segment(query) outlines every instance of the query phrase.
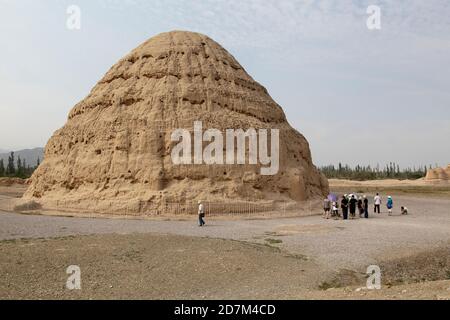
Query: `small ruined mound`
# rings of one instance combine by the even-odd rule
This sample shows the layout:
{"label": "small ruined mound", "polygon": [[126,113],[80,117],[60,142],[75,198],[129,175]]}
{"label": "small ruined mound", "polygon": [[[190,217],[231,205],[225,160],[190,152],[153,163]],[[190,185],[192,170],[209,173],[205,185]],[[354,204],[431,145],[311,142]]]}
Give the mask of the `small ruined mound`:
{"label": "small ruined mound", "polygon": [[429,169],[425,178],[426,181],[450,181],[450,165],[449,165],[445,168],[441,168]]}
{"label": "small ruined mound", "polygon": [[0,186],[6,186],[19,185],[23,185],[28,184],[28,180],[19,178],[6,177],[2,177],[1,179],[0,177]]}
{"label": "small ruined mound", "polygon": [[[302,201],[316,198],[328,193],[328,182],[312,163],[310,149],[307,140],[289,125],[282,109],[270,96],[265,88],[251,78],[233,56],[212,39],[197,33],[177,31],[158,35],[145,42],[116,63],[95,86],[87,97],[70,111],[66,125],[54,133],[46,146],[44,160],[32,177],[25,199],[35,199],[45,206],[67,206],[71,208],[104,208],[108,210],[125,206],[133,212],[156,212],[169,203],[187,203],[202,200],[232,203],[236,201]],[[280,152],[279,169],[277,175],[267,176],[260,175],[260,164],[223,165],[219,164],[174,165],[171,153],[175,143],[171,139],[171,133],[179,127],[192,131],[194,121],[202,121],[204,130],[213,128],[223,132],[227,129],[279,129]]]}

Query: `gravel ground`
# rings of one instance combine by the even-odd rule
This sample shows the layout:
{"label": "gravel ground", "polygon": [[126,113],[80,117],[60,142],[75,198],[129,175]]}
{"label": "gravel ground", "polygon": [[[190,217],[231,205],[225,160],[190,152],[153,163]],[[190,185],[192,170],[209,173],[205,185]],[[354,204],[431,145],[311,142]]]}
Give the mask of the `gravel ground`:
{"label": "gravel ground", "polygon": [[[288,299],[315,288],[309,276],[315,269],[314,263],[282,252],[275,248],[235,241],[182,236],[142,234],[124,235],[110,235],[78,236],[73,238],[13,240],[0,243],[0,275],[0,299],[154,299]],[[68,276],[65,271],[69,265],[78,265],[81,271],[81,290],[67,290],[65,286]]]}
{"label": "gravel ground", "polygon": [[362,219],[343,221],[325,220],[319,217],[312,217],[258,220],[207,220],[207,226],[203,228],[197,227],[195,217],[190,221],[162,221],[78,218],[26,215],[0,212],[0,239],[37,238],[57,237],[70,235],[150,233],[194,236],[240,240],[261,243],[280,242],[276,245],[293,253],[307,255],[315,259],[327,269],[336,270],[343,268],[352,269],[359,268],[376,262],[381,259],[395,258],[402,255],[428,249],[448,246],[450,242],[450,199],[419,199],[401,196],[395,198],[397,205],[406,205],[411,213],[407,216],[389,216],[385,213],[378,215],[371,214],[371,219]]}
{"label": "gravel ground", "polygon": [[[363,280],[350,287],[319,290],[313,280],[319,268],[314,262],[269,246],[252,244],[238,241],[169,235],[138,234],[128,235],[108,235],[80,236],[47,239],[33,239],[5,240],[0,242],[0,299],[226,299],[418,299],[450,299],[450,281],[441,280],[422,283],[403,282],[398,286],[383,285],[383,290],[370,291],[362,288]],[[81,271],[81,290],[67,290],[66,285],[68,277],[66,270],[69,265],[78,265]],[[443,257],[442,251],[431,254],[419,255],[415,258],[421,267],[421,272],[430,272],[429,255],[436,259],[435,254]],[[385,270],[397,277],[410,274],[404,270],[399,273],[396,261],[393,265]],[[401,268],[412,268],[409,264],[402,264]],[[437,258],[443,263],[445,258]]]}
{"label": "gravel ground", "polygon": [[[364,273],[370,264],[385,265],[406,279],[420,278],[418,274],[425,270],[434,276],[440,274],[432,268],[424,269],[424,265],[433,262],[428,258],[420,258],[419,266],[397,269],[398,261],[403,266],[416,259],[416,255],[437,250],[449,251],[450,237],[450,199],[417,198],[397,195],[394,199],[397,206],[406,205],[411,212],[408,216],[371,215],[370,219],[360,219],[345,221],[324,220],[320,217],[313,217],[255,220],[207,220],[207,227],[197,227],[195,217],[190,221],[161,221],[64,217],[28,215],[0,212],[0,254],[3,271],[8,270],[28,256],[28,260],[43,263],[42,270],[57,268],[51,264],[53,257],[63,265],[64,257],[57,258],[54,250],[45,251],[47,247],[71,246],[64,237],[75,236],[71,241],[79,243],[76,251],[82,261],[96,260],[97,252],[84,253],[84,245],[92,239],[99,245],[105,242],[103,255],[107,262],[114,248],[124,251],[125,259],[128,255],[127,250],[135,243],[146,242],[146,240],[134,241],[133,237],[155,237],[167,241],[168,250],[177,251],[176,246],[184,246],[182,236],[187,236],[187,241],[193,244],[183,252],[191,252],[192,260],[188,263],[195,274],[198,261],[212,257],[208,264],[215,265],[220,257],[225,257],[235,264],[242,258],[241,249],[250,257],[254,257],[254,263],[247,263],[243,269],[250,279],[260,285],[239,291],[232,285],[223,287],[223,292],[216,292],[213,284],[226,282],[228,275],[207,281],[213,288],[206,290],[209,298],[224,298],[229,297],[249,298],[268,297],[276,298],[301,297],[308,298],[307,290],[331,283],[337,286],[360,286],[365,284]],[[201,293],[189,292],[184,295],[173,294],[179,290],[174,285],[172,290],[160,291],[160,297],[202,298]],[[279,252],[251,253],[245,246],[250,243],[262,244]],[[367,293],[361,292],[356,294],[345,291],[338,291],[329,297],[356,298]],[[254,270],[253,265],[258,265],[278,281],[271,283],[263,272],[253,279]],[[230,240],[239,240],[232,243],[244,246],[235,250],[232,256],[224,249]],[[280,284],[288,289],[289,278],[294,274],[296,286],[282,294]],[[96,292],[93,288],[89,297],[110,297],[105,290]],[[447,257],[436,262],[439,268],[449,269]],[[278,261],[286,274],[276,273],[273,261]],[[126,287],[124,280],[105,278],[102,283],[117,281]],[[27,297],[27,291],[14,290],[15,296]],[[159,259],[164,259],[164,250],[152,253]],[[206,256],[194,248],[206,245]],[[115,293],[117,297],[127,296],[128,289]],[[148,298],[155,297],[143,289],[141,297]],[[142,253],[148,256],[150,249],[143,244],[138,245],[143,246]],[[218,238],[226,240],[224,246],[217,244]],[[173,261],[166,261],[175,266],[178,262],[176,255]],[[13,287],[18,284],[12,280],[5,284]],[[171,268],[169,270],[176,278],[178,271]],[[425,296],[434,298],[433,292],[426,292]],[[93,267],[97,264],[106,269],[105,263],[93,263]],[[118,241],[123,247],[109,245]],[[71,298],[64,293],[55,297]],[[24,280],[29,273],[22,269]],[[63,239],[43,240],[41,239],[63,237]],[[15,249],[18,245],[21,249],[17,254]],[[11,257],[7,265],[5,257]],[[288,256],[295,259],[282,260]],[[367,298],[379,295],[368,294]],[[388,261],[395,261],[390,266]],[[181,276],[180,280],[188,281]],[[47,294],[55,294],[54,290]],[[443,279],[441,274],[437,279]],[[441,283],[437,287],[446,285]]]}

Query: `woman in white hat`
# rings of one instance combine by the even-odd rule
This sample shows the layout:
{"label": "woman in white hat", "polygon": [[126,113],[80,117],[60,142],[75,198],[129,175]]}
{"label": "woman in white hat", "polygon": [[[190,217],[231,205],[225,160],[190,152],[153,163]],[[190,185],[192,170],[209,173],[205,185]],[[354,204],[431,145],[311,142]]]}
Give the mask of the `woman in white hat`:
{"label": "woman in white hat", "polygon": [[387,207],[389,215],[392,215],[392,210],[394,205],[393,202],[392,196],[388,196],[387,205]]}

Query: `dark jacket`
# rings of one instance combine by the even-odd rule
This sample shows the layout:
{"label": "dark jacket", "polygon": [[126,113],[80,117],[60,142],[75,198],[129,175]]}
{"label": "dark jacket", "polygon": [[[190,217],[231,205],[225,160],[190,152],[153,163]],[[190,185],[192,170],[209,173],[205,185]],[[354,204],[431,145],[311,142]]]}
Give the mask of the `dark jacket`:
{"label": "dark jacket", "polygon": [[348,200],[347,198],[343,198],[341,202],[341,208],[344,210],[348,209]]}
{"label": "dark jacket", "polygon": [[356,208],[357,200],[355,198],[351,198],[349,202],[350,203],[349,207],[350,205],[350,210],[355,210]]}

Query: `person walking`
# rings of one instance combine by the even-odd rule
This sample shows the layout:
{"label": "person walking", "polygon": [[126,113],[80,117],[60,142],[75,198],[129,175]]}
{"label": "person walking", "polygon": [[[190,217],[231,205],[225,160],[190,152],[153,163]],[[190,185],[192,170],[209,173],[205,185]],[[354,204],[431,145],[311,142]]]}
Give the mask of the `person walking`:
{"label": "person walking", "polygon": [[388,197],[387,206],[389,216],[392,215],[393,206],[394,206],[393,200],[391,196]]}
{"label": "person walking", "polygon": [[366,195],[363,196],[364,200],[363,199],[364,207],[364,216],[367,220],[369,217],[369,202],[366,196]]}
{"label": "person walking", "polygon": [[349,203],[350,214],[350,218],[353,219],[355,218],[356,210],[356,206],[358,201],[357,200],[355,197],[355,195],[352,195],[350,200]]}
{"label": "person walking", "polygon": [[362,218],[363,213],[364,215],[363,201],[361,196],[360,196],[357,203],[359,215],[360,218]]}
{"label": "person walking", "polygon": [[374,198],[374,213],[376,213],[380,214],[380,212],[381,204],[382,200],[379,194],[377,193],[375,197]]}
{"label": "person walking", "polygon": [[199,226],[201,227],[205,225],[204,216],[205,218],[205,211],[204,206],[201,200],[199,200],[198,203],[199,207],[198,208]]}
{"label": "person walking", "polygon": [[331,207],[331,202],[329,198],[325,198],[327,199],[324,199],[323,204],[324,214],[323,218],[325,219],[329,219],[330,215]]}
{"label": "person walking", "polygon": [[342,196],[341,205],[343,216],[343,220],[347,220],[348,218],[348,207],[349,201],[348,203],[347,195]]}

